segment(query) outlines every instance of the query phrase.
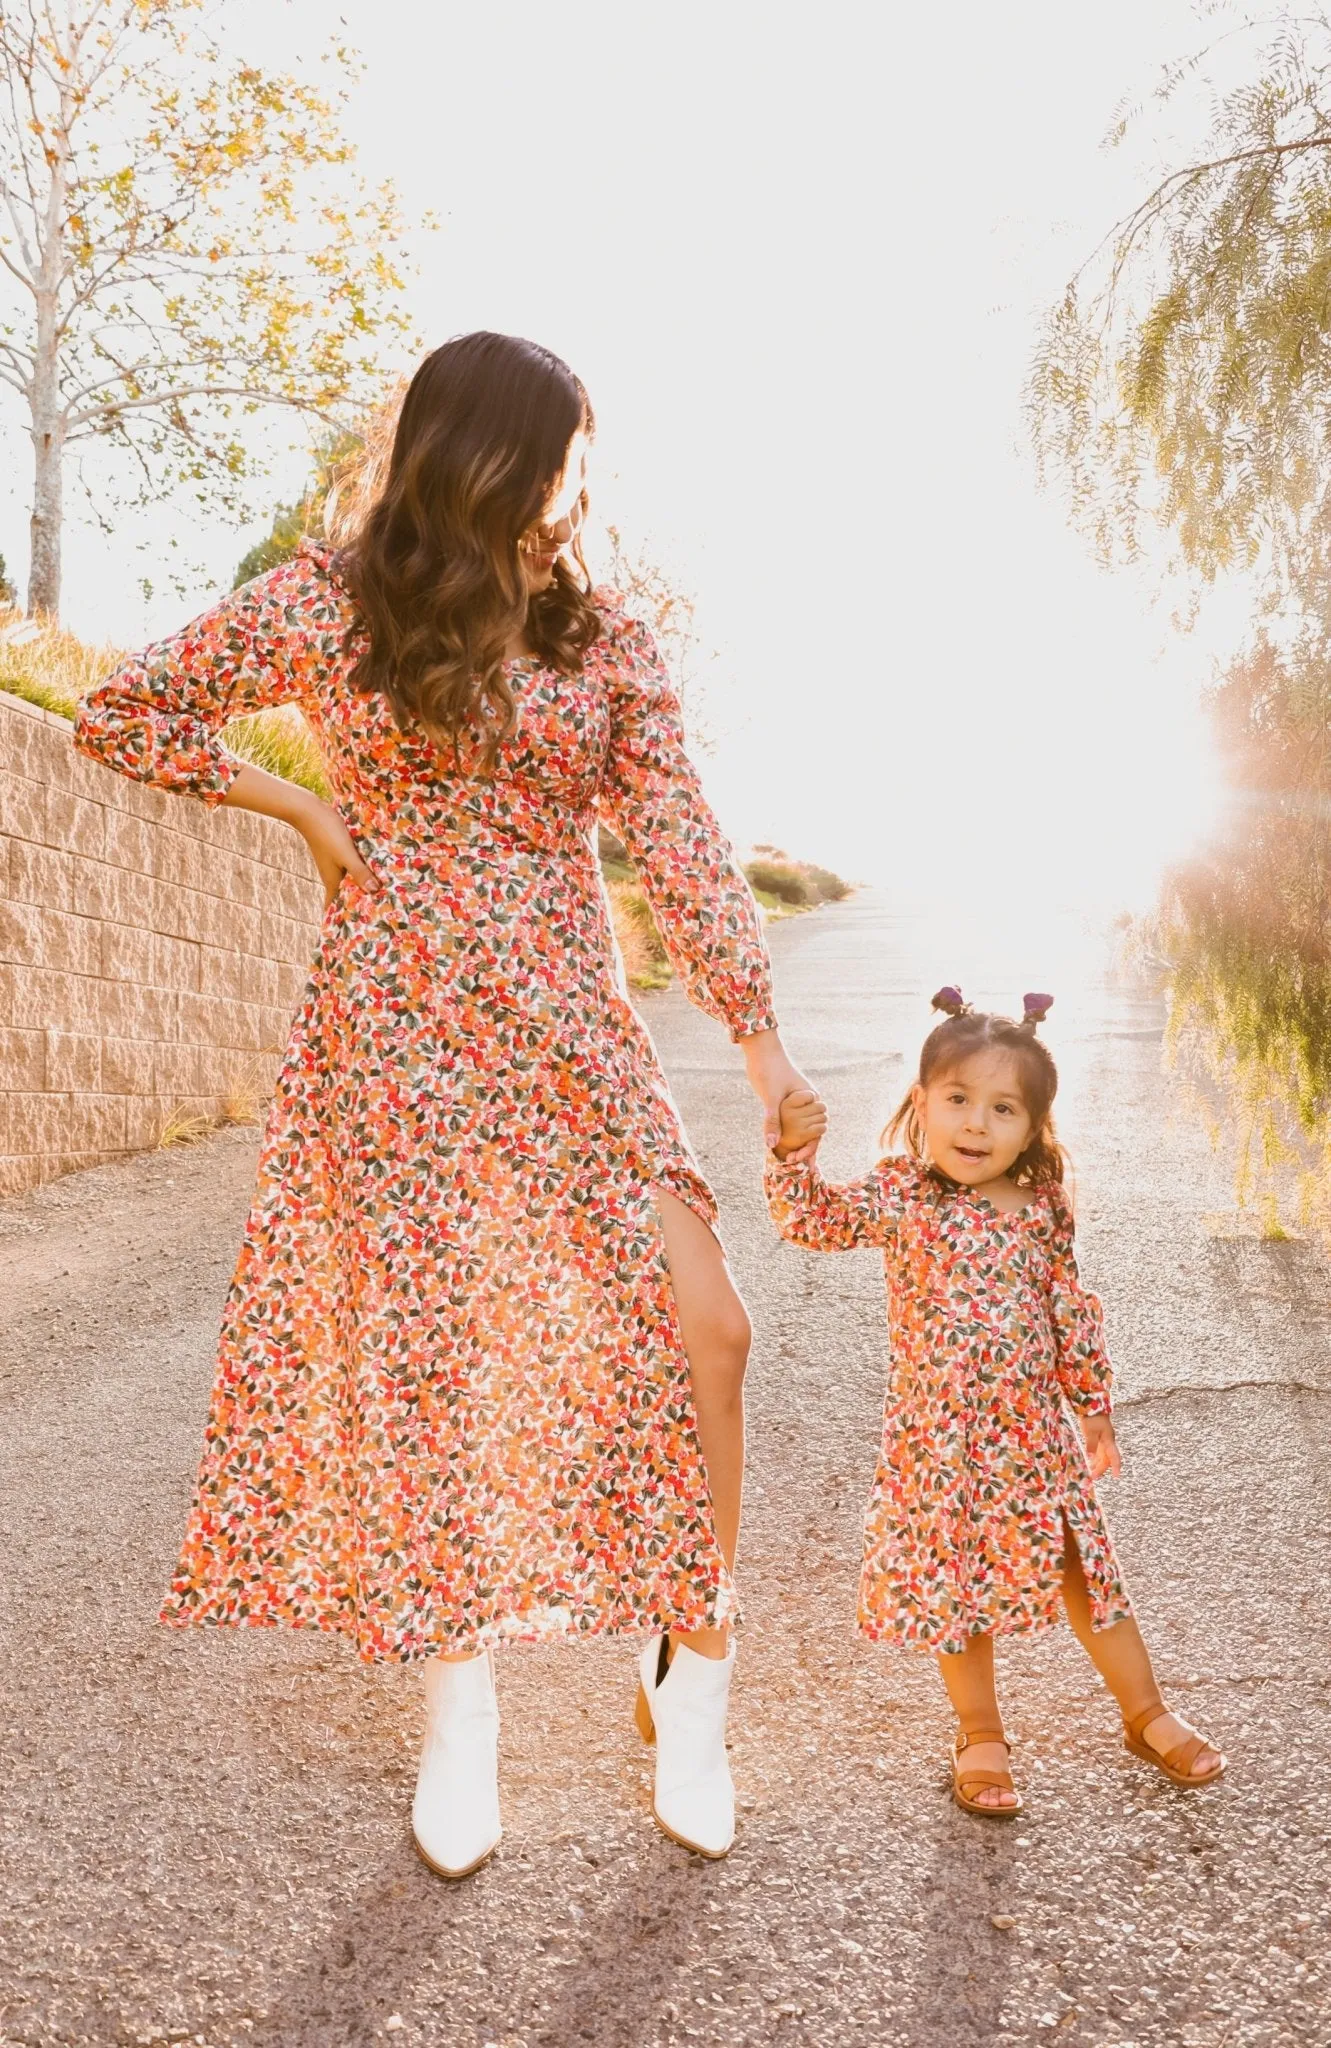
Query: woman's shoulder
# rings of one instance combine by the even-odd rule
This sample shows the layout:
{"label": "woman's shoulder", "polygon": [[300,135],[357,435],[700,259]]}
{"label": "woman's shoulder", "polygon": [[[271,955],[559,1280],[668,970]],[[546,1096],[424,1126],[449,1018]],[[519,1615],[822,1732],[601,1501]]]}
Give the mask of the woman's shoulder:
{"label": "woman's shoulder", "polygon": [[612,585],[605,584],[594,587],[591,596],[600,620],[598,634],[591,651],[621,674],[633,679],[640,678],[646,671],[659,671],[659,656],[654,637],[648,625],[630,609],[622,593]]}
{"label": "woman's shoulder", "polygon": [[356,608],[340,566],[338,551],[322,541],[302,540],[291,555],[254,578],[234,592],[234,604],[246,614],[257,634],[276,640],[308,640],[318,643],[320,653],[329,656],[340,650],[348,628],[356,621]]}

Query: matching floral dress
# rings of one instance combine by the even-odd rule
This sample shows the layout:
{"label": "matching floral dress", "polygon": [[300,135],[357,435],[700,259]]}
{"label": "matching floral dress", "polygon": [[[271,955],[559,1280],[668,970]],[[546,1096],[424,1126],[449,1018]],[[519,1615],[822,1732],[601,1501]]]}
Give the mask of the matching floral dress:
{"label": "matching floral dress", "polygon": [[690,1153],[653,1048],[626,997],[593,842],[598,818],[629,848],[687,993],[739,1038],[774,1026],[768,958],[756,905],[684,752],[678,705],[648,633],[601,592],[602,632],[576,676],[521,661],[510,672],[521,715],[492,775],[473,774],[347,684],[361,629],[330,552],[310,547],[113,674],[81,705],[75,744],[122,773],[217,804],[238,771],[218,736],[230,718],[276,703],[298,703],[320,740],[337,807],[382,888],[372,893],[347,879],[328,910],[266,1128],[256,1191],[227,1305],[197,1491],[164,1620],[186,1623],[305,1624],[346,1632],[367,1659],[411,1659],[498,1642],[717,1624],[735,1607],[714,1527],[654,1192],[665,1188],[714,1225],[715,1203]]}
{"label": "matching floral dress", "polygon": [[890,1369],[880,1455],[866,1516],[859,1626],[872,1639],[959,1652],[973,1634],[1038,1630],[1059,1620],[1065,1516],[1078,1542],[1096,1628],[1129,1616],[1130,1605],[1068,1405],[1086,1414],[1110,1413],[1111,1374],[1098,1299],[1081,1285],[1074,1252],[1072,1213],[1061,1186],[1042,1187],[1017,1214],[1002,1214],[989,1200],[910,1159],[893,1156],[856,1183],[831,1186],[814,1166],[768,1161],[765,1186],[773,1219],[790,1242],[821,1252],[880,1246],[886,1271]]}

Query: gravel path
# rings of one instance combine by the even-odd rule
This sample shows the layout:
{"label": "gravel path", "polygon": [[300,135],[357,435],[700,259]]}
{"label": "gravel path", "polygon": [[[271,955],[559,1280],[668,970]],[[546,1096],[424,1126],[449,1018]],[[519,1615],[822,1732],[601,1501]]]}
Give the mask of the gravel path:
{"label": "gravel path", "polygon": [[[509,1652],[501,1662],[506,1840],[492,1866],[458,1888],[434,1880],[411,1853],[406,1824],[420,1716],[418,1682],[318,1636],[171,1634],[153,1623],[183,1521],[209,1386],[216,1322],[248,1195],[256,1140],[249,1131],[72,1178],[0,1208],[0,1633],[0,2044],[194,2043],[319,2048],[393,2040],[472,2048],[663,2048],[670,2042],[932,2048],[1053,2041],[1107,2048],[1228,2048],[1325,2042],[1328,1866],[1328,1267],[1313,1247],[1216,1234],[1229,1194],[1199,1128],[1168,1113],[1157,1007],[1086,972],[1051,1023],[1080,1180],[1083,1264],[1107,1297],[1128,1471],[1108,1498],[1119,1545],[1169,1692],[1227,1748],[1230,1780],[1190,1798],[1123,1754],[1113,1713],[1066,1633],[1008,1650],[1006,1702],[1028,1814],[1003,1830],[961,1816],[946,1798],[949,1724],[931,1661],[862,1644],[852,1626],[860,1515],[873,1461],[884,1371],[876,1255],[819,1258],[775,1243],[760,1202],[754,1112],[732,1049],[675,994],[649,1000],[648,1016],[723,1209],[728,1245],[755,1320],[744,1630],[732,1728],[742,1833],[728,1862],[708,1866],[666,1843],[647,1817],[647,1761],[631,1729],[632,1664],[625,1648]],[[869,894],[774,933],[786,1035],[833,1105],[828,1170],[862,1170],[920,1032],[927,951],[919,929]]]}

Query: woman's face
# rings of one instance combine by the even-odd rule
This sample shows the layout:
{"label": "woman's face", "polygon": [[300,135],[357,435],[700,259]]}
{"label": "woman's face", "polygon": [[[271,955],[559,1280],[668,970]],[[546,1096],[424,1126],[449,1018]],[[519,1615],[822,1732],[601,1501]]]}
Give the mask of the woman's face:
{"label": "woman's face", "polygon": [[529,527],[519,540],[519,557],[529,595],[536,595],[551,586],[559,553],[571,544],[581,525],[589,448],[588,436],[581,428],[573,437],[567,450],[563,470],[552,491],[539,521]]}

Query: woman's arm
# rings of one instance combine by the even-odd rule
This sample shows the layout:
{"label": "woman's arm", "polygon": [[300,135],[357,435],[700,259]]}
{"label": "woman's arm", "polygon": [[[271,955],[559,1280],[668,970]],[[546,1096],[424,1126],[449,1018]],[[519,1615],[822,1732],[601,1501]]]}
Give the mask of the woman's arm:
{"label": "woman's arm", "polygon": [[78,710],[73,743],[79,750],[117,772],[175,793],[258,812],[289,824],[306,839],[330,899],[345,872],[367,886],[375,885],[336,810],[311,792],[237,759],[222,743],[221,732],[231,719],[260,709],[299,701],[316,685],[320,668],[341,659],[346,622],[343,595],[317,559],[301,554],[232,593],[181,631],[130,658],[85,697]]}
{"label": "woman's arm", "polygon": [[733,850],[707,802],[686,749],[679,703],[648,629],[606,605],[606,670],[611,692],[612,732],[598,799],[599,814],[623,842],[652,907],[666,949],[691,1001],[724,1023],[743,1050],[749,1079],[765,1110],[765,1143],[777,1141],[777,1109],[783,1094],[807,1085],[782,1046],[772,1002],[771,972],[760,913]]}
{"label": "woman's arm", "polygon": [[378,880],[364,862],[337,810],[308,790],[248,763],[239,765],[222,799],[223,804],[271,817],[291,826],[305,839],[318,870],[327,902],[331,901],[346,874],[367,889],[378,889]]}

